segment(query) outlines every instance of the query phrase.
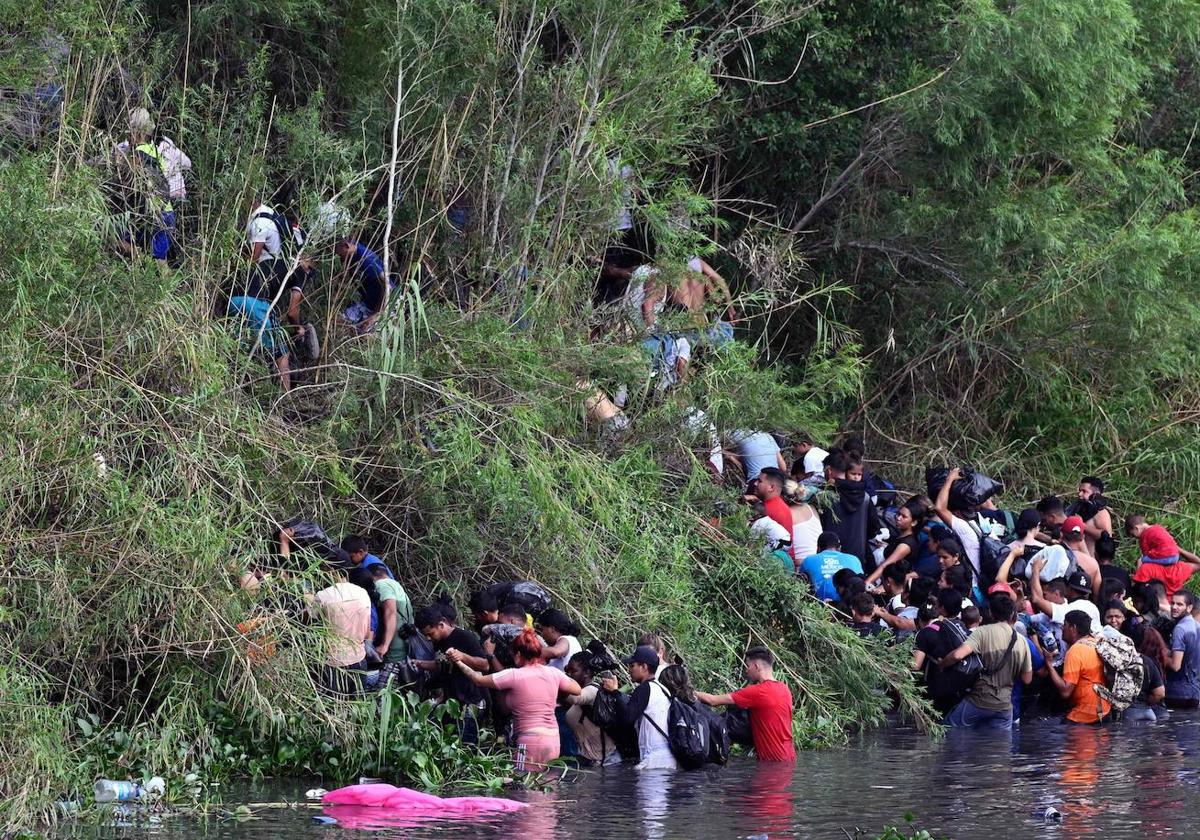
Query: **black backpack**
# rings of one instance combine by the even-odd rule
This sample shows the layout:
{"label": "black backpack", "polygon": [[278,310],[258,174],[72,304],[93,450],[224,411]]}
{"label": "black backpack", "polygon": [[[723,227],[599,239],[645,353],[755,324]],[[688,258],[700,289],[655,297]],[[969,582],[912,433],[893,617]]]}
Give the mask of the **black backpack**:
{"label": "black backpack", "polygon": [[292,228],[286,217],[278,211],[264,212],[253,215],[252,220],[266,219],[271,221],[275,228],[280,240],[280,253],[273,255],[273,258],[289,261],[293,258],[297,249],[303,244],[304,234],[299,232],[300,240],[299,244]]}
{"label": "black backpack", "polygon": [[147,200],[148,206],[152,206],[154,200],[165,203],[170,201],[170,188],[159,159],[145,152],[135,148],[133,154],[136,164],[136,169],[144,196]]}
{"label": "black backpack", "polygon": [[709,721],[702,711],[672,695],[668,690],[656,681],[652,681],[652,685],[657,685],[667,697],[669,703],[667,732],[663,731],[648,714],[643,713],[643,717],[666,739],[673,755],[682,769],[689,770],[699,769],[709,761],[711,749],[711,733]]}
{"label": "black backpack", "polygon": [[[962,676],[964,683],[962,690],[964,694],[972,687],[984,670],[982,659],[979,654],[973,652],[950,668]],[[939,620],[940,632],[946,635],[954,643],[947,648],[952,651],[965,643],[969,634],[959,618],[950,618]]]}
{"label": "black backpack", "polygon": [[623,760],[636,762],[639,758],[639,749],[636,733],[632,727],[621,725],[618,720],[620,709],[627,700],[627,696],[619,692],[608,692],[600,690],[592,704],[586,707],[584,713],[587,718],[600,729],[601,735],[602,751],[607,754],[606,740],[611,739]]}
{"label": "black backpack", "polygon": [[731,741],[724,716],[707,709],[700,709],[708,721],[710,736],[710,745],[709,762],[718,765],[726,765],[731,749]]}
{"label": "black backpack", "polygon": [[979,522],[974,520],[967,523],[979,539],[979,567],[984,590],[991,585],[995,580],[1001,566],[1008,553],[1008,547],[1001,540],[984,533]]}
{"label": "black backpack", "polygon": [[586,715],[597,727],[604,730],[616,725],[619,719],[620,709],[623,705],[625,700],[624,695],[616,691],[609,692],[601,690],[597,692],[594,702],[586,708]]}

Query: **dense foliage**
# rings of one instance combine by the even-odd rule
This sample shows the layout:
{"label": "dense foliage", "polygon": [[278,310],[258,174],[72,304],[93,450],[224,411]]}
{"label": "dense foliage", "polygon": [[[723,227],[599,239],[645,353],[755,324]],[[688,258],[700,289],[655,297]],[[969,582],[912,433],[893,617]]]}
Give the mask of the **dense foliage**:
{"label": "dense foliage", "polygon": [[[638,630],[661,630],[707,686],[733,685],[736,654],[750,640],[774,646],[798,697],[797,727],[808,743],[828,743],[883,714],[889,689],[918,718],[899,652],[869,647],[826,617],[778,571],[755,565],[732,518],[712,526],[713,504],[734,494],[706,483],[681,423],[686,406],[702,405],[718,426],[865,432],[871,453],[914,487],[920,461],[952,453],[1001,470],[1016,498],[1069,487],[1080,470],[1106,474],[1115,506],[1161,514],[1188,543],[1200,533],[1186,513],[1199,464],[1194,280],[1200,233],[1193,207],[1200,9],[1192,0],[1025,0],[695,3],[600,0],[379,0],[31,5],[0,1],[0,394],[0,522],[8,549],[0,567],[0,831],[27,823],[56,799],[84,791],[95,773],[356,772],[378,731],[349,726],[364,710],[318,697],[303,655],[320,641],[313,627],[279,625],[280,655],[257,666],[237,625],[262,608],[237,592],[236,576],[286,516],[300,512],[373,539],[417,599],[513,575],[537,576],[592,634],[624,646]],[[370,340],[338,333],[335,314],[349,292],[320,239],[309,243],[323,279],[305,303],[326,337],[324,356],[285,397],[212,312],[227,281],[245,268],[238,255],[248,209],[280,190],[302,219],[334,198],[407,283],[383,328]],[[630,165],[637,208],[667,268],[699,251],[727,273],[747,315],[734,350],[701,358],[695,376],[669,401],[655,399],[636,348],[591,341],[594,266],[624,195],[613,161]],[[144,104],[196,162],[182,265],[172,272],[122,261],[111,248],[103,164],[131,104]],[[630,382],[635,433],[616,450],[598,445],[575,384],[583,378],[609,389]],[[398,730],[388,765],[430,785],[494,778],[486,756],[459,778],[420,778],[433,753],[456,748]],[[63,103],[34,128],[22,110],[43,85],[63,84]]]}
{"label": "dense foliage", "polygon": [[[430,787],[493,783],[503,775],[493,757],[468,757],[411,707],[378,725],[374,706],[322,699],[308,671],[322,644],[320,628],[286,621],[237,589],[238,573],[266,551],[283,518],[304,512],[337,533],[364,532],[419,601],[511,576],[535,576],[590,633],[623,648],[646,629],[661,632],[707,687],[735,686],[738,651],[756,640],[772,645],[798,695],[797,727],[806,744],[834,743],[851,729],[881,720],[892,691],[922,721],[899,651],[868,647],[748,549],[744,526],[712,526],[713,505],[736,494],[707,482],[694,454],[708,446],[680,432],[687,405],[703,405],[717,424],[833,428],[823,403],[856,390],[860,368],[852,350],[822,359],[805,383],[790,386],[746,345],[708,356],[676,400],[657,400],[636,347],[590,341],[593,263],[623,198],[609,159],[629,162],[638,202],[666,261],[711,248],[700,231],[713,229],[712,205],[692,184],[692,168],[718,113],[713,60],[703,56],[678,4],[645,3],[634,17],[618,2],[486,4],[453,0],[418,4],[206,3],[185,17],[176,4],[82,5],[29,18],[14,4],[2,6],[16,52],[3,54],[14,84],[3,101],[6,131],[0,173],[0,353],[4,353],[0,523],[9,545],[0,582],[5,702],[0,708],[0,825],[23,825],[57,799],[83,796],[96,775],[168,775],[172,795],[187,795],[231,773],[319,773],[340,781],[368,767]],[[248,210],[286,184],[277,197],[306,220],[320,202],[334,197],[407,283],[374,337],[339,333],[335,316],[349,289],[331,264],[328,236],[308,243],[323,280],[305,300],[326,339],[323,355],[285,396],[215,314],[230,280],[246,269],[238,251]],[[143,102],[195,162],[179,268],[122,260],[113,249],[106,155],[123,133],[127,106]],[[618,448],[601,447],[583,409],[581,379],[609,388],[629,382],[636,433]],[[264,663],[240,622],[266,616],[275,654]],[[63,99],[31,123],[25,110],[43,85],[63,85]],[[465,204],[471,223],[456,231],[444,211]]]}
{"label": "dense foliage", "polygon": [[[796,231],[808,262],[805,283],[837,281],[855,292],[835,310],[773,321],[768,337],[782,353],[809,350],[817,315],[852,326],[871,362],[863,393],[847,403],[848,427],[866,435],[877,457],[895,457],[913,488],[922,456],[967,458],[1000,471],[1015,490],[1007,501],[1015,506],[1044,492],[1069,490],[1084,471],[1105,474],[1118,511],[1148,510],[1194,541],[1200,532],[1187,510],[1198,469],[1194,284],[1198,235],[1194,196],[1196,105],[1194,71],[1200,22],[1197,3],[1129,0],[927,3],[884,2],[833,4],[755,41],[759,79],[785,78],[794,65],[787,45],[811,34],[816,74],[801,72],[782,86],[740,84],[735,94],[746,107],[726,147],[735,172],[762,173],[728,187],[740,200],[777,207],[779,221]],[[769,173],[761,165],[762,142],[776,153]]]}

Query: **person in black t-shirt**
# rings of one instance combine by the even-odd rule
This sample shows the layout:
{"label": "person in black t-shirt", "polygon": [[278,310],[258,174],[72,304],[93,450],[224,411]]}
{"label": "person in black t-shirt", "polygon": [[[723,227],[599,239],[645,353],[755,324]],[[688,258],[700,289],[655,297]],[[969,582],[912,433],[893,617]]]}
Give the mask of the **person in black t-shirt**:
{"label": "person in black t-shirt", "polygon": [[443,700],[455,700],[463,705],[463,717],[460,730],[465,743],[476,743],[478,734],[477,723],[478,714],[486,704],[487,690],[477,686],[455,665],[463,661],[474,670],[484,672],[489,671],[489,659],[476,635],[467,630],[455,626],[455,621],[442,604],[434,604],[419,611],[414,618],[414,625],[430,642],[437,654],[435,660],[413,660],[413,667],[433,673],[429,687],[441,690]]}
{"label": "person in black t-shirt", "polygon": [[923,674],[927,691],[935,709],[945,714],[954,708],[972,681],[963,675],[960,668],[941,669],[937,663],[959,645],[959,635],[942,625],[946,620],[936,602],[930,601],[919,609],[916,625],[919,629],[915,638],[915,647],[910,668]]}
{"label": "person in black t-shirt", "polygon": [[852,616],[851,628],[864,638],[876,636],[882,632],[882,628],[875,616],[875,605],[873,597],[865,591],[854,596],[850,601]]}

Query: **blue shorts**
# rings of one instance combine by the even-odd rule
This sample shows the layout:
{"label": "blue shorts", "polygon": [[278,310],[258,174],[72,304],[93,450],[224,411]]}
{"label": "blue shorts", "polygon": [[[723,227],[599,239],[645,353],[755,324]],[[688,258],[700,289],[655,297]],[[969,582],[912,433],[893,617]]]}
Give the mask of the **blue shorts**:
{"label": "blue shorts", "polygon": [[261,330],[261,347],[264,352],[275,358],[288,355],[288,347],[286,335],[276,325],[274,319],[271,315],[269,302],[249,297],[240,296],[231,298],[228,309],[229,316],[240,316],[244,323],[241,332],[242,341],[252,347]]}
{"label": "blue shorts", "polygon": [[135,241],[141,248],[150,248],[153,258],[157,260],[166,260],[170,249],[172,235],[175,225],[175,215],[173,211],[164,211],[160,217],[160,225],[156,227],[140,227],[135,229],[132,238],[127,230],[121,237],[126,242]]}

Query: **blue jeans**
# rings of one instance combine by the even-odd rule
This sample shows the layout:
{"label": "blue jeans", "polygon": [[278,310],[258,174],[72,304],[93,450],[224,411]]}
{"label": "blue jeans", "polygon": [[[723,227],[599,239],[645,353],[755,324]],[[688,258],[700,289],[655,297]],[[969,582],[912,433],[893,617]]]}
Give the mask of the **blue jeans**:
{"label": "blue jeans", "polygon": [[677,336],[687,338],[694,348],[706,345],[717,350],[734,341],[734,329],[732,324],[719,319],[715,324],[703,330],[693,330],[676,333]]}
{"label": "blue jeans", "polygon": [[1142,556],[1140,562],[1156,565],[1168,566],[1176,564],[1180,558],[1178,554],[1163,558],[1151,558],[1145,555]]}
{"label": "blue jeans", "polygon": [[963,699],[948,715],[946,719],[946,725],[955,728],[961,728],[991,730],[1012,730],[1012,708],[1002,712],[981,709],[973,704],[967,699]]}

